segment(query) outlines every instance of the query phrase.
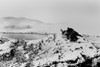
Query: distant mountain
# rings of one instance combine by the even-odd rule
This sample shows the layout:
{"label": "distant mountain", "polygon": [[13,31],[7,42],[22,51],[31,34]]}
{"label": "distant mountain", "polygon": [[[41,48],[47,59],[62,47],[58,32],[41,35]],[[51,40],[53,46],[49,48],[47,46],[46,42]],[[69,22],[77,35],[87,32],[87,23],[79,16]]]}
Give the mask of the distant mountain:
{"label": "distant mountain", "polygon": [[1,23],[0,28],[0,32],[3,32],[1,31],[6,32],[41,32],[46,33],[44,32],[49,33],[53,33],[51,32],[56,33],[60,31],[59,29],[63,26],[60,24],[55,24],[45,23],[39,20],[26,18],[24,17],[4,17],[0,19],[0,25]]}
{"label": "distant mountain", "polygon": [[20,29],[25,29],[32,28],[33,25],[39,24],[43,23],[41,21],[37,20],[30,19],[22,17],[17,18],[15,17],[4,17],[2,20],[7,24],[9,25],[5,26],[5,29],[17,29],[15,30]]}
{"label": "distant mountain", "polygon": [[43,22],[38,20],[26,18],[24,17],[4,17],[1,19],[8,21],[20,21],[18,22],[25,21],[34,21],[34,23],[43,23]]}
{"label": "distant mountain", "polygon": [[[44,25],[46,24],[41,21],[33,19],[30,19],[22,17],[17,17],[19,18],[15,17],[3,17],[5,18],[1,18],[0,21],[1,25],[0,26],[0,31],[22,31],[22,32],[26,30],[28,31],[29,29],[33,31],[34,33],[34,29],[31,28],[39,27],[44,24]],[[37,28],[37,30],[38,30],[38,29]]]}

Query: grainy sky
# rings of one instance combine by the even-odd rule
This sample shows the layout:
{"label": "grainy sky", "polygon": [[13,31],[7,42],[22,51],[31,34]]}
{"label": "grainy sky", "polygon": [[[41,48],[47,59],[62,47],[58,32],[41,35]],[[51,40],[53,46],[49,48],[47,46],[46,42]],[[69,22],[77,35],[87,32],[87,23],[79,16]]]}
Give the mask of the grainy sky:
{"label": "grainy sky", "polygon": [[100,30],[99,32],[100,26],[100,1],[98,0],[0,0],[0,17],[10,17],[8,16],[15,17],[24,17],[32,19],[36,19],[46,23],[58,23],[66,25],[74,28],[83,33],[87,33],[92,34],[100,35]]}

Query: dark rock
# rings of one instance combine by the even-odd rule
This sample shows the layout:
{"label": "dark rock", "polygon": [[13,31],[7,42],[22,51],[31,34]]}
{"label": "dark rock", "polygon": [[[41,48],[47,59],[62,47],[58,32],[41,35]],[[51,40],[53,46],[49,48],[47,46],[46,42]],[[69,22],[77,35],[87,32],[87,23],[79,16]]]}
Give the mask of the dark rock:
{"label": "dark rock", "polygon": [[66,61],[66,63],[70,64],[74,64],[78,62],[77,61],[80,59],[78,58],[74,60],[70,60]]}
{"label": "dark rock", "polygon": [[61,28],[62,36],[66,38],[72,42],[76,42],[78,39],[78,37],[76,36],[84,37],[81,35],[73,29],[68,27],[68,29],[63,31]]}

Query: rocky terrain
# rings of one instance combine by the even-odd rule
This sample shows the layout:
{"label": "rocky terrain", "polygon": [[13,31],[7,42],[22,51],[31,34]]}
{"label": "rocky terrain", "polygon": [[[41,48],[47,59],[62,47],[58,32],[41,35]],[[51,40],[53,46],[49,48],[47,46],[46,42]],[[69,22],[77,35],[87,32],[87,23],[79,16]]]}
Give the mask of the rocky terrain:
{"label": "rocky terrain", "polygon": [[71,28],[70,28],[66,30],[61,30],[61,32],[56,34],[50,34],[46,37],[34,40],[19,39],[15,39],[7,37],[0,37],[0,67],[100,67],[100,44],[99,36],[97,37],[91,36],[81,35],[75,31]]}

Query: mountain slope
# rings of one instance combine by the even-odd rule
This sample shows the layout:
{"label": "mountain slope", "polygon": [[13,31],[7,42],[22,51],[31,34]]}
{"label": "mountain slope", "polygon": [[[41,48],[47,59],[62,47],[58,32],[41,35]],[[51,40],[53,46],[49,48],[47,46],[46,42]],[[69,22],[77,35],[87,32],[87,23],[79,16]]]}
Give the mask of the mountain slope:
{"label": "mountain slope", "polygon": [[[47,37],[41,39],[33,40],[19,40],[7,38],[2,38],[0,39],[1,41],[1,47],[5,47],[4,46],[7,48],[0,48],[1,49],[0,54],[0,55],[4,57],[6,59],[1,58],[0,63],[5,67],[13,66],[24,67],[28,66],[29,67],[48,67],[46,66],[53,67],[51,66],[58,67],[65,67],[70,66],[70,67],[72,66],[85,67],[89,66],[90,67],[96,66],[99,62],[100,54],[100,49],[97,49],[94,45],[94,44],[88,41],[86,41],[82,40],[80,43],[76,42],[68,42],[64,40],[66,39],[62,38],[62,35],[56,34],[54,35],[50,35]],[[9,55],[8,55],[9,57],[6,56],[6,53],[11,53],[12,56],[11,50],[13,49],[14,51],[14,57],[10,60],[7,59],[11,56]],[[4,60],[7,63],[3,63]],[[2,55],[3,53],[4,55],[4,56]],[[8,66],[5,65],[9,64],[8,65]]]}

